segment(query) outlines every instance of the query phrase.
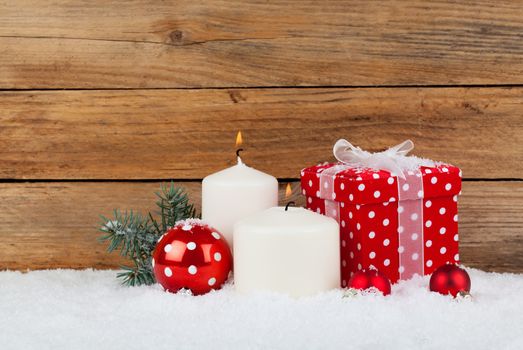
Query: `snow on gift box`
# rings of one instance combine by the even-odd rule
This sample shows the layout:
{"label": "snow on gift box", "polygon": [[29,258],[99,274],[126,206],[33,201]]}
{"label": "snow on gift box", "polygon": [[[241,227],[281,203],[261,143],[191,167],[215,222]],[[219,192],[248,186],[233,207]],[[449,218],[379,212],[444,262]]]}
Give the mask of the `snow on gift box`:
{"label": "snow on gift box", "polygon": [[334,154],[339,163],[319,165],[303,169],[301,173],[301,185],[309,209],[336,219],[340,223],[341,283],[344,288],[354,272],[372,267],[385,274],[393,283],[401,279],[408,279],[415,274],[429,274],[444,263],[459,263],[457,199],[461,189],[461,170],[454,166],[406,155],[414,146],[410,140],[382,152],[372,153],[357,148],[345,140],[339,140],[334,147]]}

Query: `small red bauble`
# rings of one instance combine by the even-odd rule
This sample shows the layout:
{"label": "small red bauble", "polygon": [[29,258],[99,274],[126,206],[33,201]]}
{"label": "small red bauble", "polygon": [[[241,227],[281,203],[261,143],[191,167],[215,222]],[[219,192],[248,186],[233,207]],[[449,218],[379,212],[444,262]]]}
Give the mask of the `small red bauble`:
{"label": "small red bauble", "polygon": [[376,270],[372,269],[367,271],[359,271],[353,274],[348,283],[348,287],[360,290],[366,290],[370,288],[375,288],[383,293],[383,295],[389,295],[391,292],[391,285],[390,281],[387,277]]}
{"label": "small red bauble", "polygon": [[430,290],[445,295],[450,294],[455,297],[456,297],[458,293],[463,292],[467,293],[470,292],[471,282],[469,275],[465,270],[455,265],[447,264],[440,267],[434,271],[430,279]]}
{"label": "small red bauble", "polygon": [[156,279],[168,292],[176,292],[183,288],[191,290],[194,295],[204,294],[214,289],[219,289],[227,279],[232,267],[232,257],[229,246],[224,238],[219,232],[197,219],[190,219],[179,223],[165,233],[159,240],[154,251],[152,263]]}

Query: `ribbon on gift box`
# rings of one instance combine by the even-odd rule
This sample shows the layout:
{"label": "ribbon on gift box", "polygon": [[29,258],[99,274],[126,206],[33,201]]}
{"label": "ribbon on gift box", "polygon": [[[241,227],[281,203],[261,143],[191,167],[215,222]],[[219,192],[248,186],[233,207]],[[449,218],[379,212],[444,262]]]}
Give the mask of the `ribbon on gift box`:
{"label": "ribbon on gift box", "polygon": [[[424,271],[423,242],[423,184],[420,166],[435,166],[432,161],[415,157],[407,157],[408,153],[415,147],[411,140],[407,140],[382,152],[371,153],[353,145],[345,139],[339,139],[333,147],[333,154],[340,163],[322,171],[320,175],[320,197],[325,199],[325,214],[340,222],[340,210],[334,189],[334,181],[338,173],[351,168],[366,168],[389,171],[392,176],[397,176],[398,192],[398,205],[399,269],[400,279],[407,279],[416,274],[423,275]],[[405,198],[418,198],[421,200],[413,200],[401,201]]]}

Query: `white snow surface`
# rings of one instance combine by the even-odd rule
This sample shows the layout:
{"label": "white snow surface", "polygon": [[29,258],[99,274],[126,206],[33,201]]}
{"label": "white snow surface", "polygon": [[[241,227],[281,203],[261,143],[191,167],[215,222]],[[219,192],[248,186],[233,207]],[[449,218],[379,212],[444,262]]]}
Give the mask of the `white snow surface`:
{"label": "white snow surface", "polygon": [[23,273],[10,271],[0,272],[0,348],[4,350],[23,349],[218,349],[523,349],[523,275],[488,273],[468,268],[471,277],[473,299],[460,301],[428,291],[428,277],[419,277],[394,285],[391,297],[372,295],[342,298],[343,291],[337,290],[310,298],[296,299],[274,294],[238,295],[230,284],[223,289],[203,296],[195,297],[182,293],[172,294],[164,292],[160,286],[122,287],[115,278],[115,271],[71,270],[52,270]]}

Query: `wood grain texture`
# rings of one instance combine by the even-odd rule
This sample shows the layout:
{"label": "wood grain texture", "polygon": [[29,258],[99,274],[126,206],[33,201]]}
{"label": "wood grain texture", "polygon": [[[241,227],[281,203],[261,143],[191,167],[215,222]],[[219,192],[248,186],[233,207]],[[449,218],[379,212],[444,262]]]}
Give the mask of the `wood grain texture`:
{"label": "wood grain texture", "polygon": [[365,1],[246,1],[231,0],[207,1],[188,0],[167,2],[150,0],[134,1],[43,1],[18,0],[0,2],[0,88],[117,88],[271,86],[357,86],[392,85],[523,84],[523,4],[516,1],[427,1],[421,0]]}
{"label": "wood grain texture", "polygon": [[234,142],[236,131],[242,129],[245,140],[244,160],[251,165],[281,178],[298,178],[300,168],[333,159],[330,155],[335,139],[345,138],[366,149],[379,150],[410,138],[416,143],[415,155],[452,163],[463,168],[465,178],[523,178],[523,88],[412,88],[330,89],[266,89],[75,91],[0,92],[0,178],[27,179],[199,179],[234,162]]}
{"label": "wood grain texture", "polygon": [[[105,246],[95,241],[99,234],[95,228],[99,220],[98,214],[111,214],[113,208],[118,207],[144,211],[154,209],[154,193],[159,187],[159,183],[78,183],[0,184],[0,252],[0,269],[40,269],[64,267],[81,268],[113,268],[123,261],[116,256],[105,253]],[[460,223],[461,259],[465,265],[490,270],[523,272],[523,182],[465,182],[460,203]],[[182,183],[199,208],[200,184],[195,182]],[[292,199],[303,205],[303,198],[299,193],[299,184],[295,182]]]}

